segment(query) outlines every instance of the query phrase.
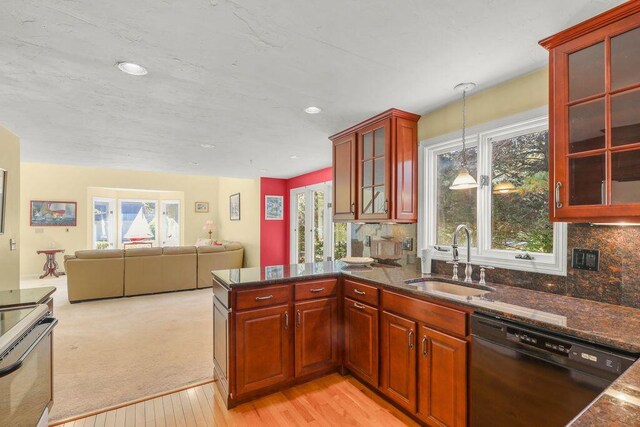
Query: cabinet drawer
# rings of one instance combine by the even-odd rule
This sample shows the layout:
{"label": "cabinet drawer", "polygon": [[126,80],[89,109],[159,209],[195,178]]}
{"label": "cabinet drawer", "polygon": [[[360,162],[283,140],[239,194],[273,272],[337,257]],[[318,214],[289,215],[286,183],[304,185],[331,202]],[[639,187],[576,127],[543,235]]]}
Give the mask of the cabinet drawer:
{"label": "cabinet drawer", "polygon": [[378,290],[375,286],[366,285],[356,282],[349,280],[345,280],[344,291],[344,296],[362,302],[372,305],[377,307],[378,303]]}
{"label": "cabinet drawer", "polygon": [[428,302],[385,291],[383,291],[382,300],[383,309],[407,316],[415,320],[423,322],[429,326],[439,330],[449,332],[461,336],[467,336],[467,314],[463,311],[461,311]]}
{"label": "cabinet drawer", "polygon": [[284,285],[282,286],[269,286],[264,288],[240,291],[238,291],[236,298],[236,310],[242,310],[270,306],[278,304],[285,304],[289,302],[291,294],[291,285]]}
{"label": "cabinet drawer", "polygon": [[336,295],[337,283],[337,279],[332,279],[328,280],[319,280],[299,283],[295,285],[295,299],[296,301],[334,296]]}

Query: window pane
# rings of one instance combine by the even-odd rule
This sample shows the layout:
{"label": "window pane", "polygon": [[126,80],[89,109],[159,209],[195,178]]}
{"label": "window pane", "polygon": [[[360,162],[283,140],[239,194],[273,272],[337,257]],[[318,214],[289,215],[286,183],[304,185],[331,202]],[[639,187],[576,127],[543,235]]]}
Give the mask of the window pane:
{"label": "window pane", "polygon": [[305,263],[306,261],[305,238],[306,234],[305,223],[305,193],[298,193],[296,196],[296,212],[295,219],[296,217],[297,240],[296,244],[297,250],[297,263]]}
{"label": "window pane", "polygon": [[314,262],[320,262],[324,261],[324,214],[325,210],[324,193],[323,191],[313,191],[314,199],[313,224],[313,242]]}
{"label": "window pane", "polygon": [[605,155],[599,155],[569,159],[569,205],[598,205],[606,203],[605,182]]}
{"label": "window pane", "polygon": [[[477,237],[477,189],[453,190],[449,188],[460,170],[462,158],[460,150],[437,155],[437,232],[436,243],[440,245],[451,245],[453,233],[459,224],[466,224],[472,231],[472,245],[475,246]],[[477,178],[477,147],[467,148],[467,157],[469,173]]]}
{"label": "window pane", "polygon": [[121,217],[122,219],[121,238],[122,243],[147,243],[156,241],[156,231],[157,219],[156,202],[144,201],[121,201]]}
{"label": "window pane", "polygon": [[603,98],[598,100],[573,106],[569,108],[569,149],[571,153],[581,152],[605,147],[605,102]]}
{"label": "window pane", "polygon": [[362,182],[363,187],[368,187],[372,185],[373,167],[373,162],[372,160],[368,160],[363,163],[363,175]]}
{"label": "window pane", "polygon": [[381,213],[387,213],[388,206],[387,197],[385,193],[385,186],[380,186],[378,187],[374,187],[374,196],[373,194],[374,200],[373,204],[374,206],[374,213],[378,214]]}
{"label": "window pane", "polygon": [[611,83],[612,89],[618,89],[640,81],[640,28],[616,36],[611,39]]}
{"label": "window pane", "polygon": [[545,253],[553,253],[553,227],[548,218],[548,130],[517,136],[492,143],[492,183],[493,187],[492,202],[492,249],[509,250]]}
{"label": "window pane", "polygon": [[631,144],[640,142],[640,118],[638,112],[640,109],[640,90],[636,90],[629,92],[625,92],[611,97],[612,145],[617,146]]}
{"label": "window pane", "polygon": [[347,223],[334,223],[334,260],[339,260],[347,256]]}
{"label": "window pane", "polygon": [[161,240],[162,246],[180,246],[180,206],[179,202],[162,202],[162,217]]}
{"label": "window pane", "polygon": [[94,234],[94,249],[113,249],[115,246],[114,238],[115,234],[115,225],[113,222],[113,200],[94,200],[93,212],[94,216],[94,222],[93,226]]}
{"label": "window pane", "polygon": [[374,185],[383,185],[385,182],[385,162],[384,158],[380,158],[375,160],[375,168]]}
{"label": "window pane", "polygon": [[612,203],[616,204],[635,203],[640,203],[640,150],[636,150],[627,152],[613,153],[612,156]]}
{"label": "window pane", "polygon": [[372,199],[373,192],[372,188],[364,188],[362,191],[362,199],[361,212],[367,214],[373,213],[373,197]]}
{"label": "window pane", "polygon": [[366,159],[374,157],[373,156],[373,134],[374,133],[370,132],[363,135],[363,145],[362,160]]}
{"label": "window pane", "polygon": [[375,145],[375,149],[374,153],[375,157],[385,156],[385,128],[377,128],[374,133]]}
{"label": "window pane", "polygon": [[571,101],[577,100],[592,95],[604,92],[605,76],[605,69],[604,62],[605,58],[604,47],[604,41],[597,44],[573,53],[569,55],[569,97]]}

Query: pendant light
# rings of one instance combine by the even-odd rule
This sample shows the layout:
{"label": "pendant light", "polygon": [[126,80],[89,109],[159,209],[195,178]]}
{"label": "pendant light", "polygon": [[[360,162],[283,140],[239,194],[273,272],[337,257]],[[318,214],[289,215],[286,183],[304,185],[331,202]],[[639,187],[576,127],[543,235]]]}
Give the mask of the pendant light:
{"label": "pendant light", "polygon": [[462,91],[463,95],[462,96],[463,103],[462,112],[462,161],[459,173],[449,188],[452,190],[462,190],[466,189],[477,188],[478,184],[475,178],[469,174],[467,163],[466,150],[466,93],[476,87],[476,83],[468,82],[466,83],[461,83],[455,86],[454,90]]}
{"label": "pendant light", "polygon": [[514,184],[508,181],[504,181],[495,185],[493,189],[493,194],[504,194],[513,193],[517,191],[517,189]]}

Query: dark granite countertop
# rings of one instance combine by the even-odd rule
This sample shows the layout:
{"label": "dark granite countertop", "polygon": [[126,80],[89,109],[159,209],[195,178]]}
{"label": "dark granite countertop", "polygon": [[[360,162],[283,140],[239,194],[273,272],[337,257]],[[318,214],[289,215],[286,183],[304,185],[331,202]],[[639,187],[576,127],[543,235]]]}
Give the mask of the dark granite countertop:
{"label": "dark granite countertop", "polygon": [[[453,303],[487,314],[494,315],[583,339],[588,342],[607,346],[640,355],[640,310],[631,308],[525,289],[507,285],[488,283],[495,290],[480,296],[461,296],[432,291],[425,291],[404,282],[416,278],[433,278],[451,281],[446,277],[434,275],[422,276],[417,266],[397,267],[376,266],[363,268],[349,267],[339,261],[321,263],[213,271],[214,278],[229,288],[254,287],[286,282],[344,275],[363,281],[379,285],[390,290],[397,290],[431,300]],[[572,423],[577,426],[604,425],[640,425],[640,361],[638,361],[617,380]]]}
{"label": "dark granite countertop", "polygon": [[0,309],[38,304],[43,303],[57,290],[54,286],[45,286],[47,287],[42,287],[18,289],[13,289],[0,291]]}

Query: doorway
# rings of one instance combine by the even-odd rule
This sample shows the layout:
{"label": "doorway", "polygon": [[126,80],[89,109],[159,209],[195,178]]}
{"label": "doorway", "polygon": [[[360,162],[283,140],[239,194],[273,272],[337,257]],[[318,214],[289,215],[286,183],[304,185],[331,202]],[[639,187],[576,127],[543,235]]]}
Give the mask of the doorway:
{"label": "doorway", "polygon": [[290,260],[292,264],[320,262],[340,259],[348,255],[347,240],[349,229],[349,223],[332,223],[332,182],[327,182],[310,186],[292,189],[290,196],[290,234],[291,238],[290,245]]}

